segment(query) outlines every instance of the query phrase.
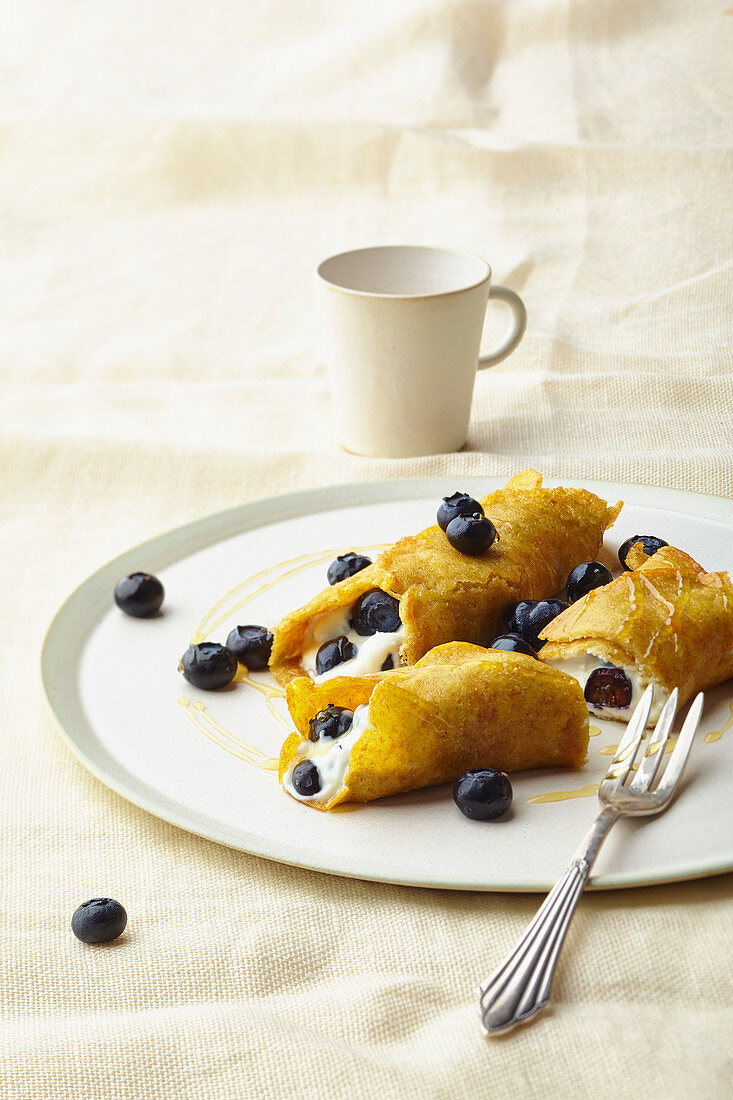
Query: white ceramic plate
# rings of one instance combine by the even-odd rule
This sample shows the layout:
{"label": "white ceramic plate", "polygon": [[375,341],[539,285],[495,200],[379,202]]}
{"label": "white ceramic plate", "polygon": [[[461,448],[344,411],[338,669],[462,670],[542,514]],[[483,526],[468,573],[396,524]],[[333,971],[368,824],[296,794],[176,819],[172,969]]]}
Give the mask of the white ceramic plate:
{"label": "white ceramic plate", "polygon": [[[218,692],[196,691],[177,672],[178,659],[199,626],[209,639],[223,641],[237,623],[273,623],[326,586],[326,566],[337,551],[372,548],[432,524],[439,499],[457,487],[480,496],[503,483],[504,478],[398,481],[330,488],[256,502],[206,518],[160,536],[122,555],[89,578],[60,609],[48,632],[42,658],[44,686],[63,737],[82,762],[107,785],[150,812],[182,828],[227,845],[277,861],[340,875],[411,885],[457,889],[543,891],[553,884],[598,810],[592,791],[610,762],[602,750],[619,742],[622,724],[596,721],[587,764],[581,773],[554,769],[513,775],[514,804],[508,821],[473,823],[457,812],[449,785],[324,814],[301,805],[280,791],[275,774],[244,761],[242,743],[274,758],[286,733],[285,705],[242,682]],[[733,805],[730,796],[733,762],[733,681],[708,693],[704,716],[678,798],[662,817],[641,823],[622,820],[614,827],[598,858],[592,884],[595,888],[642,885],[733,870]],[[584,485],[609,501],[627,501],[618,522],[607,534],[604,553],[610,566],[619,543],[634,533],[651,533],[683,548],[712,571],[733,566],[733,503],[718,498],[618,484],[588,482]],[[148,621],[129,618],[114,606],[112,594],[116,580],[137,569],[159,574],[167,591],[162,614]],[[546,795],[558,796],[550,801],[528,801]],[[260,674],[260,684],[275,682]]]}

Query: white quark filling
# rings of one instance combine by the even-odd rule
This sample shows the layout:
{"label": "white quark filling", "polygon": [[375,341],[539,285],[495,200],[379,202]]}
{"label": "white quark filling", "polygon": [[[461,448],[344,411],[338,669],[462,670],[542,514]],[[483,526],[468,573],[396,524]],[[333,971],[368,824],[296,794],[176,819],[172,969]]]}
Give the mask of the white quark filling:
{"label": "white quark filling", "polygon": [[[394,668],[399,667],[399,652],[404,640],[404,628],[402,624],[396,632],[375,634],[367,637],[360,636],[349,624],[350,610],[339,609],[319,616],[314,620],[302,654],[301,665],[315,682],[323,682],[340,675],[359,676],[379,672],[387,657],[391,655]],[[357,649],[356,657],[320,675],[315,672],[316,654],[323,643],[342,635],[346,636]]]}
{"label": "white quark filling", "polygon": [[[367,727],[369,720],[369,705],[365,704],[356,708],[351,728],[347,733],[336,739],[322,737],[316,742],[305,742],[305,752],[292,760],[283,778],[283,785],[293,797],[305,802],[314,800],[329,801],[343,788],[346,773],[349,766],[351,751]],[[318,768],[321,781],[321,789],[317,794],[305,796],[298,793],[292,783],[292,774],[294,767],[305,760],[311,760]]]}
{"label": "white quark filling", "polygon": [[[625,674],[632,685],[632,694],[629,706],[624,708],[616,708],[588,703],[589,710],[598,718],[613,718],[623,720],[628,719],[648,686],[650,681],[641,676],[636,668],[623,665],[614,665],[592,653],[587,652],[569,658],[552,660],[547,660],[546,663],[574,677],[584,690],[590,673],[600,667],[606,668],[619,667]],[[668,697],[668,691],[654,681],[654,697],[648,723],[655,723]]]}

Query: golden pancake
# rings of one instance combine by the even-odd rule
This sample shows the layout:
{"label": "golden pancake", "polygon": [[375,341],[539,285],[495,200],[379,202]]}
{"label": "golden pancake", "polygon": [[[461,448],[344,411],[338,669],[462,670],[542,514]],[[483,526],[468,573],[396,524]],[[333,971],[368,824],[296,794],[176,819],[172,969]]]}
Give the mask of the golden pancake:
{"label": "golden pancake", "polygon": [[641,691],[650,683],[655,686],[655,706],[649,721],[653,722],[663,703],[674,688],[679,688],[681,705],[700,691],[708,689],[733,676],[733,584],[727,572],[708,573],[686,553],[672,547],[664,547],[647,559],[639,542],[630,550],[627,561],[633,568],[606,585],[588,593],[546,626],[539,637],[547,642],[540,652],[541,659],[568,671],[588,676],[594,658],[623,670],[633,685],[633,695],[627,707],[597,706],[594,711],[601,716],[626,720]]}
{"label": "golden pancake", "polygon": [[[321,684],[303,676],[287,685],[287,701],[297,730],[283,743],[280,759],[280,780],[286,792],[314,807],[325,811],[343,802],[364,802],[427,786],[453,781],[469,769],[488,767],[506,771],[552,766],[579,767],[585,762],[589,733],[587,709],[578,681],[526,655],[486,649],[469,643],[451,642],[433,650],[412,667],[361,677],[340,676]],[[311,720],[330,703],[355,712],[353,728],[342,737],[309,740]],[[301,797],[292,786],[292,769],[306,759],[318,766],[323,788],[311,797]]]}
{"label": "golden pancake", "polygon": [[269,668],[283,685],[306,672],[303,659],[323,638],[318,635],[324,624],[338,633],[347,628],[350,609],[359,597],[377,588],[398,600],[404,635],[399,651],[399,664],[411,666],[434,647],[455,640],[485,644],[505,629],[502,617],[507,609],[520,600],[549,598],[565,581],[567,574],[577,563],[595,557],[602,544],[604,531],[615,520],[622,504],[610,505],[585,489],[543,488],[541,474],[527,469],[481,501],[484,511],[497,530],[498,538],[486,552],[473,558],[455,550],[437,524],[397,542],[366,569],[324,590],[301,608],[286,616],[277,627]]}

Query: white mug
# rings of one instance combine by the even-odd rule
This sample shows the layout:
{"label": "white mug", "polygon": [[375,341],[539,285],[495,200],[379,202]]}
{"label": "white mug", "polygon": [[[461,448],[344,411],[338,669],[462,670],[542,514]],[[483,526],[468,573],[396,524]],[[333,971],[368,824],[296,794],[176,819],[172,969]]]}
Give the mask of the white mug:
{"label": "white mug", "polygon": [[[472,255],[435,248],[408,246],[388,246],[359,249],[335,255],[320,263],[315,273],[324,354],[329,372],[337,436],[343,448],[358,455],[408,457],[459,450],[466,440],[476,372],[501,361],[516,348],[526,329],[526,311],[520,296],[504,286],[490,287],[491,269],[485,261]],[[492,353],[478,358],[486,306],[490,297],[507,303],[513,313],[509,334]]]}

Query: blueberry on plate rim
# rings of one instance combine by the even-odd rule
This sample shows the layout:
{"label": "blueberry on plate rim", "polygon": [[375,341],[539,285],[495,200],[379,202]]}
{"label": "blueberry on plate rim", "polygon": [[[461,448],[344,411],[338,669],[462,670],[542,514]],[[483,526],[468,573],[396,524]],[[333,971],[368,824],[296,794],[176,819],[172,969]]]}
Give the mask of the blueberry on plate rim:
{"label": "blueberry on plate rim", "polygon": [[353,552],[349,552],[338,556],[328,565],[327,576],[328,584],[333,585],[356,574],[373,563],[369,557]]}
{"label": "blueberry on plate rim", "polygon": [[506,773],[489,768],[467,770],[455,783],[453,789],[453,800],[460,811],[468,818],[482,821],[495,820],[503,816],[510,809],[513,797],[512,786]]}
{"label": "blueberry on plate rim", "polygon": [[351,729],[353,722],[353,710],[330,703],[325,708],[317,713],[309,722],[310,731],[309,739],[315,742],[322,738],[335,739],[342,736]]}
{"label": "blueberry on plate rim", "polygon": [[538,659],[537,654],[533,647],[518,633],[514,632],[510,632],[495,637],[490,643],[488,648],[510,652],[514,652],[522,654]]}
{"label": "blueberry on plate rim", "polygon": [[357,656],[357,648],[344,634],[323,643],[316,652],[315,669],[317,675],[322,675],[334,668],[353,659]]}
{"label": "blueberry on plate rim", "polygon": [[626,564],[626,559],[630,550],[636,543],[641,542],[644,553],[648,556],[652,556],[660,549],[670,544],[656,536],[650,535],[633,535],[622,543],[618,551],[618,556],[620,563],[625,571],[630,571],[630,567]]}
{"label": "blueberry on plate rim", "polygon": [[259,671],[268,668],[274,638],[272,633],[264,626],[248,624],[236,626],[227,637],[226,646],[235,656],[239,662],[251,671]]}
{"label": "blueberry on plate rim", "polygon": [[205,690],[214,690],[230,683],[236,674],[238,665],[237,658],[230,649],[218,643],[206,641],[201,643],[191,644],[184,653],[178,667],[186,680],[196,687]]}
{"label": "blueberry on plate rim", "polygon": [[164,599],[164,589],[162,584],[156,576],[143,572],[134,572],[123,578],[116,585],[114,591],[114,600],[118,607],[127,615],[137,618],[146,618],[155,614],[160,608]]}
{"label": "blueberry on plate rim", "polygon": [[438,509],[436,518],[439,527],[445,532],[450,522],[461,515],[484,514],[482,505],[468,494],[461,492],[456,492],[450,496],[442,498],[442,502]]}
{"label": "blueberry on plate rim", "polygon": [[71,918],[71,928],[76,938],[85,943],[106,943],[117,939],[125,929],[127,922],[127,914],[123,906],[116,900],[109,898],[93,898],[77,907]]}
{"label": "blueberry on plate rim", "polygon": [[452,547],[462,554],[469,556],[478,556],[490,548],[494,541],[498,540],[498,534],[492,522],[482,512],[458,516],[449,523],[446,529],[446,535]]}
{"label": "blueberry on plate rim", "polygon": [[586,561],[578,564],[568,575],[565,588],[566,595],[568,603],[573,603],[594,589],[610,583],[613,578],[610,572],[602,563],[595,561]]}
{"label": "blueberry on plate rim", "polygon": [[380,589],[375,588],[366,592],[356,601],[351,610],[350,620],[353,628],[357,634],[363,637],[371,636],[377,633],[396,633],[402,624],[399,613],[399,600]]}

